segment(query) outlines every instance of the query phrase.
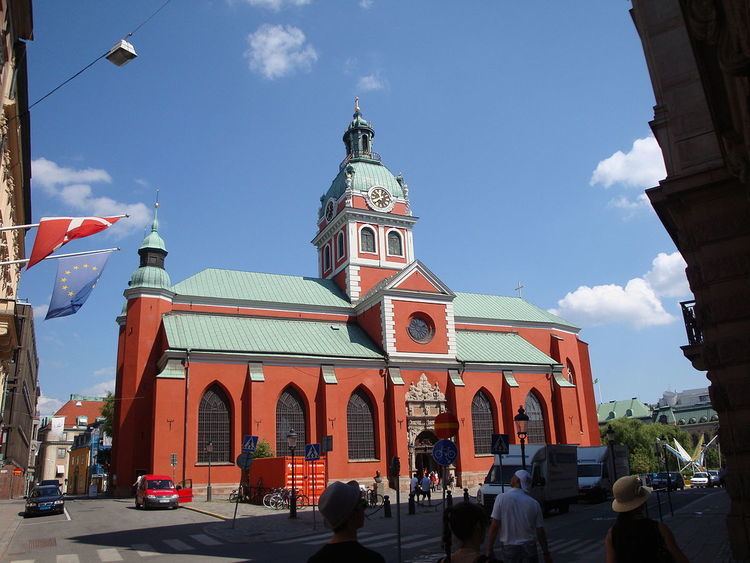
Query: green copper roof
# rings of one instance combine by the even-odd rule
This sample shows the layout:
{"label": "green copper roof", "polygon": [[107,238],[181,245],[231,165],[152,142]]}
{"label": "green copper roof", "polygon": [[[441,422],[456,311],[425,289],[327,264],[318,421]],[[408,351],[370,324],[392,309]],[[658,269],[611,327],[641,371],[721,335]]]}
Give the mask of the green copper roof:
{"label": "green copper roof", "polygon": [[159,226],[158,219],[158,203],[154,210],[154,216],[150,233],[145,237],[139,249],[139,250],[146,249],[154,249],[161,250],[165,252],[167,251],[165,242],[159,234],[158,231]]}
{"label": "green copper roof", "polygon": [[215,269],[206,269],[176,284],[172,289],[177,294],[227,299],[257,301],[284,304],[292,304],[325,307],[352,307],[345,295],[333,281],[317,278]]}
{"label": "green copper roof", "polygon": [[383,165],[379,163],[363,161],[354,159],[341,169],[339,173],[335,178],[323,199],[326,200],[330,197],[337,199],[342,196],[346,189],[346,181],[347,169],[351,168],[354,172],[352,178],[352,190],[355,192],[366,193],[371,187],[376,186],[385,187],[395,198],[404,198],[403,190],[393,174]]}
{"label": "green copper roof", "polygon": [[652,415],[652,410],[637,398],[633,398],[628,400],[612,401],[599,404],[597,408],[598,419],[599,423],[605,423],[608,421],[620,418],[651,419]]}
{"label": "green copper roof", "polygon": [[457,354],[459,361],[467,362],[556,365],[558,362],[544,353],[517,334],[509,333],[466,331],[458,330],[456,334],[457,346]]}
{"label": "green copper roof", "polygon": [[168,314],[162,317],[169,345],[173,348],[214,351],[304,355],[309,356],[363,358],[379,359],[383,357],[381,352],[360,327],[343,323],[336,323],[214,315]]}
{"label": "green copper roof", "polygon": [[130,288],[142,287],[164,289],[170,289],[171,285],[171,281],[169,275],[164,269],[152,266],[138,267],[133,273],[129,285]]}
{"label": "green copper roof", "polygon": [[456,317],[466,317],[491,320],[518,321],[548,323],[555,323],[577,329],[575,325],[526,301],[521,298],[457,292],[454,301],[454,313]]}

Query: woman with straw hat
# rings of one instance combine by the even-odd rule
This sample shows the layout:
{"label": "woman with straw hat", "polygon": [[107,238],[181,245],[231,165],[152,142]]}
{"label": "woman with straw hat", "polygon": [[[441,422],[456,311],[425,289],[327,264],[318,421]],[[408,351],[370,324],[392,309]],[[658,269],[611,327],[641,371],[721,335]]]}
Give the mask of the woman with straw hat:
{"label": "woman with straw hat", "polygon": [[613,486],[613,496],[612,509],[618,514],[616,522],[609,530],[605,539],[606,559],[607,563],[624,563],[665,562],[688,563],[688,559],[679,548],[670,529],[665,525],[648,518],[645,514],[646,502],[651,493],[651,489],[642,485],[641,480],[636,476],[626,476],[617,480]]}

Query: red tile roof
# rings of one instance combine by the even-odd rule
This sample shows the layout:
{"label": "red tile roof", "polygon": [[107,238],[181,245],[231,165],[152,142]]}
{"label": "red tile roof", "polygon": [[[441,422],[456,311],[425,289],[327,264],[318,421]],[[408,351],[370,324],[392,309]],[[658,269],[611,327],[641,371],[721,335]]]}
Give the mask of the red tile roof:
{"label": "red tile roof", "polygon": [[53,416],[58,417],[62,416],[66,417],[65,426],[74,426],[76,422],[77,417],[84,416],[88,417],[88,424],[95,422],[96,418],[101,416],[103,407],[106,402],[102,401],[70,400],[63,405]]}

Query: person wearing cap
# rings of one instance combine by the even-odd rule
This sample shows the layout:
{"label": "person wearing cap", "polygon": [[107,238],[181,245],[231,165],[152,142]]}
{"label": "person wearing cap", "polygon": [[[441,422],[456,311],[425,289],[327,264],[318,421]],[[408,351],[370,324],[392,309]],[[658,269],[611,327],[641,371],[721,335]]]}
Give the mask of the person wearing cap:
{"label": "person wearing cap", "polygon": [[345,483],[337,481],[329,485],[321,495],[319,501],[319,509],[328,524],[333,531],[333,535],[330,541],[308,559],[308,563],[349,563],[353,561],[360,563],[385,563],[385,559],[380,554],[361,545],[357,540],[357,531],[364,526],[364,514],[366,503],[361,493],[359,485],[355,480]]}
{"label": "person wearing cap", "polygon": [[511,478],[511,489],[496,497],[492,510],[486,550],[489,558],[494,558],[494,544],[499,533],[501,544],[501,560],[505,563],[538,563],[537,540],[541,546],[545,562],[550,563],[552,559],[550,554],[543,522],[542,510],[539,502],[528,494],[531,484],[531,475],[525,470],[517,470]]}
{"label": "person wearing cap", "polygon": [[645,512],[646,503],[652,490],[642,485],[641,480],[636,476],[625,476],[616,481],[612,489],[614,498],[611,509],[618,514],[615,524],[609,529],[605,539],[606,563],[624,563],[648,561],[671,561],[677,563],[688,563],[688,559],[678,547],[671,531],[667,526],[646,517]]}

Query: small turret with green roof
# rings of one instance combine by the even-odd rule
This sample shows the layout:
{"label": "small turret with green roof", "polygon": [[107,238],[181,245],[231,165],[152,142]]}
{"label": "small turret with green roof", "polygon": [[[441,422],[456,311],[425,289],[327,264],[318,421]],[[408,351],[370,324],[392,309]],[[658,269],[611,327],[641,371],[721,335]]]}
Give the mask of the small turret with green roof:
{"label": "small turret with green roof", "polygon": [[129,288],[138,288],[171,289],[170,277],[164,268],[165,258],[168,254],[165,243],[159,233],[158,212],[159,204],[157,200],[154,211],[154,216],[150,232],[144,239],[138,250],[140,258],[140,267],[133,272],[129,284]]}

